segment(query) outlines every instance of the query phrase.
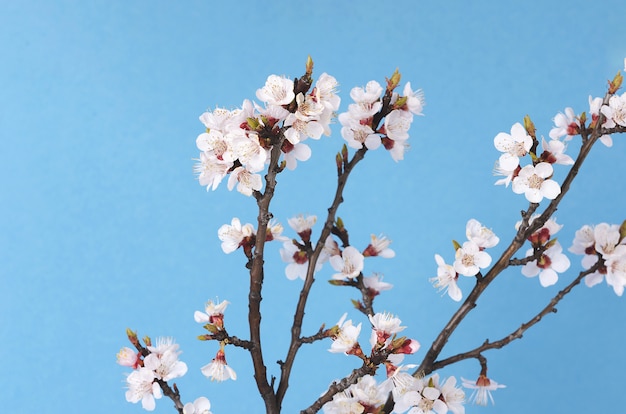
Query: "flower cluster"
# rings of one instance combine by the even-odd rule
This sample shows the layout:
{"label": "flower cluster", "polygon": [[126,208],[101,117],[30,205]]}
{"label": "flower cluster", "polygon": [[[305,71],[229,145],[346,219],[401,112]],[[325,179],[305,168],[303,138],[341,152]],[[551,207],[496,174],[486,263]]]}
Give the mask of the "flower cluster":
{"label": "flower cluster", "polygon": [[200,184],[214,190],[226,176],[230,175],[228,179],[228,189],[232,190],[237,184],[237,190],[248,197],[262,188],[261,172],[269,161],[271,148],[279,144],[285,166],[289,169],[294,169],[299,161],[306,161],[311,155],[311,149],[303,142],[308,138],[319,139],[322,134],[330,135],[329,125],[335,112],[339,109],[340,98],[336,95],[337,81],[333,77],[325,73],[320,76],[312,89],[309,67],[307,67],[307,74],[299,79],[293,80],[277,75],[270,75],[263,87],[257,90],[256,96],[265,106],[248,100],[244,101],[241,108],[230,111],[219,107],[211,112],[205,112],[199,118],[206,128],[205,132],[199,135],[196,140],[197,148],[201,151],[199,161],[195,167]]}
{"label": "flower cluster", "polygon": [[[143,408],[149,411],[154,411],[156,404],[155,400],[163,396],[160,384],[185,375],[187,371],[187,365],[178,359],[181,352],[178,345],[174,343],[173,338],[157,338],[156,346],[152,346],[150,339],[146,338],[146,348],[140,347],[144,352],[135,351],[127,347],[122,348],[117,355],[118,364],[131,367],[135,370],[126,376],[127,390],[125,395],[128,402],[135,403],[141,401]],[[128,330],[128,336],[132,343],[139,345],[136,334]]]}
{"label": "flower cluster", "polygon": [[[503,153],[496,163],[495,173],[505,177],[496,181],[496,185],[503,185],[508,186],[512,182],[512,190],[518,194],[524,194],[527,200],[533,203],[539,203],[544,198],[555,199],[561,191],[559,184],[551,178],[553,174],[552,164],[573,164],[573,160],[564,154],[565,147],[564,143],[557,139],[552,139],[548,142],[542,138],[543,153],[538,157],[530,151],[536,144],[536,138],[534,138],[534,127],[529,119],[525,118],[526,127],[519,123],[513,124],[510,134],[502,132],[496,135],[494,142],[495,147]],[[532,155],[533,163],[522,167],[520,161],[528,155]],[[551,133],[551,137],[557,135]]]}
{"label": "flower cluster", "polygon": [[585,277],[585,284],[590,287],[599,283],[606,278],[607,284],[613,287],[615,293],[619,296],[623,294],[626,283],[626,221],[621,226],[614,224],[601,223],[595,226],[586,225],[577,231],[572,245],[568,250],[573,253],[584,255],[582,263],[583,269],[589,269],[601,260],[597,270]]}
{"label": "flower cluster", "polygon": [[[392,314],[384,312],[368,316],[372,327],[370,338],[371,352],[369,356],[364,355],[363,351],[358,341],[358,337],[361,331],[361,324],[354,326],[351,320],[346,320],[347,314],[344,314],[335,326],[326,332],[333,341],[329,352],[358,356],[367,364],[381,356],[386,359],[384,363],[388,379],[379,384],[371,375],[364,376],[356,383],[341,393],[335,395],[332,401],[324,405],[324,413],[344,413],[348,412],[373,413],[384,404],[390,392],[394,392],[396,410],[402,406],[406,393],[419,389],[419,382],[404,371],[415,366],[411,365],[400,365],[405,354],[412,354],[418,351],[420,346],[418,341],[404,337],[398,337],[397,334],[405,329],[401,324],[401,320]],[[394,412],[406,412],[410,407],[403,410]]]}
{"label": "flower cluster", "polygon": [[211,340],[215,339],[220,340],[220,347],[214,359],[208,364],[202,367],[201,371],[207,378],[221,382],[228,379],[236,380],[237,375],[233,369],[226,363],[224,348],[225,344],[224,338],[220,335],[227,336],[224,325],[224,311],[229,304],[228,300],[216,303],[209,299],[205,306],[205,312],[197,311],[194,312],[194,320],[198,323],[203,323],[205,329],[210,333],[197,337],[201,340]]}
{"label": "flower cluster", "polygon": [[[556,223],[556,219],[551,218],[538,230],[531,235],[528,239],[532,244],[532,248],[528,249],[526,253],[527,257],[539,256],[535,259],[525,264],[521,271],[524,276],[529,277],[539,276],[540,283],[544,288],[555,284],[558,280],[558,273],[564,273],[570,266],[570,262],[567,256],[562,253],[563,249],[557,239],[551,239],[563,226]],[[529,225],[539,216],[534,214],[529,221]],[[517,227],[521,226],[521,222],[517,222]]]}
{"label": "flower cluster", "polygon": [[466,225],[466,236],[468,240],[461,245],[455,241],[454,244],[456,248],[455,259],[453,265],[446,264],[444,260],[440,255],[436,254],[435,259],[438,266],[437,277],[431,279],[435,287],[446,292],[454,300],[459,302],[462,298],[462,293],[457,283],[459,275],[471,277],[475,276],[479,273],[481,269],[487,268],[491,263],[492,259],[490,255],[483,250],[494,247],[499,243],[499,238],[490,230],[474,219],[470,219]]}
{"label": "flower cluster", "polygon": [[[394,73],[386,91],[378,82],[372,80],[364,87],[356,87],[351,90],[350,95],[354,102],[348,106],[348,111],[340,114],[338,119],[342,126],[341,135],[351,148],[360,149],[365,147],[369,150],[375,150],[382,144],[389,152],[395,161],[402,160],[407,147],[408,131],[415,115],[421,115],[424,104],[423,94],[420,90],[412,91],[410,82],[406,83],[401,96],[394,91],[390,97],[390,111],[383,106],[383,92],[388,93],[395,87],[395,82],[400,80]],[[385,116],[383,124],[379,126],[382,116]],[[389,112],[383,114],[384,110]]]}
{"label": "flower cluster", "polygon": [[[249,223],[242,225],[239,219],[235,217],[231,221],[231,225],[225,224],[218,229],[218,238],[222,241],[221,246],[222,250],[227,254],[232,253],[240,247],[242,247],[247,257],[251,258],[253,249],[256,242],[256,231],[253,225]],[[282,235],[283,226],[275,221],[270,221],[268,224],[265,239],[267,241],[278,240],[283,241],[288,239]]]}
{"label": "flower cluster", "polygon": [[[370,339],[370,343],[372,351],[372,356],[381,352],[386,352],[388,356],[395,355],[414,354],[420,347],[419,342],[413,339],[409,339],[405,337],[398,338],[397,334],[405,329],[405,326],[400,326],[401,320],[393,315],[385,312],[372,315],[368,315],[372,328]],[[347,314],[344,314],[337,323],[337,324],[326,332],[326,336],[330,337],[333,341],[329,351],[333,353],[343,353],[347,355],[355,355],[363,359],[365,358],[361,347],[358,341],[358,337],[361,331],[361,324],[354,326],[351,320],[346,320]],[[397,368],[391,361],[385,362],[388,371],[393,370]]]}
{"label": "flower cluster", "polygon": [[465,397],[464,391],[456,386],[456,379],[451,377],[440,383],[438,373],[426,378],[418,379],[405,372],[405,366],[394,371],[385,381],[378,383],[373,376],[367,375],[360,378],[358,382],[342,392],[335,395],[332,400],[323,406],[324,413],[329,414],[362,413],[377,413],[385,403],[390,392],[394,395],[394,406],[393,413],[427,414],[443,414],[449,412],[456,414],[463,414],[465,410],[463,405]]}

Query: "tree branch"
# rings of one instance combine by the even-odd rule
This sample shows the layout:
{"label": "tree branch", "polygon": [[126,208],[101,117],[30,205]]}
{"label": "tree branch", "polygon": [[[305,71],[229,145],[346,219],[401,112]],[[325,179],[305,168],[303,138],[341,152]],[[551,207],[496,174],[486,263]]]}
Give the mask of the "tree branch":
{"label": "tree branch", "polygon": [[[553,200],[549,204],[541,215],[529,223],[532,213],[538,208],[538,204],[531,203],[528,210],[524,213],[522,222],[513,240],[500,257],[483,278],[478,281],[465,301],[453,315],[436,338],[427,352],[422,362],[413,375],[419,377],[430,374],[434,369],[434,363],[452,334],[471,310],[476,307],[476,301],[492,281],[505,269],[510,265],[510,259],[523,245],[529,236],[543,226],[556,210],[560,202],[568,191],[581,166],[588,155],[592,147],[604,131],[599,126],[603,121],[602,115],[594,129],[584,129],[580,132],[583,139],[580,151],[575,162],[568,173],[561,186],[561,193]],[[587,140],[586,134],[591,134]],[[609,100],[607,95],[605,101]]]}
{"label": "tree branch", "polygon": [[483,352],[492,349],[499,349],[507,345],[511,342],[517,339],[521,339],[524,333],[530,328],[539,322],[550,313],[557,313],[556,305],[576,286],[582,281],[584,277],[598,270],[603,265],[603,261],[600,256],[598,262],[593,266],[585,271],[581,272],[569,285],[555,295],[544,308],[526,323],[522,323],[520,327],[503,338],[493,342],[487,340],[480,346],[472,350],[452,356],[443,360],[434,362],[431,367],[433,371],[440,369],[448,365],[470,358],[479,358]]}

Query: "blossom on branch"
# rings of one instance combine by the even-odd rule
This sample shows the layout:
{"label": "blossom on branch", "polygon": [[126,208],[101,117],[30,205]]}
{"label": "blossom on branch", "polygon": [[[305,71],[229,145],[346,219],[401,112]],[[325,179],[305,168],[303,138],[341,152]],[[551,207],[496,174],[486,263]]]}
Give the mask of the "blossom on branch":
{"label": "blossom on branch", "polygon": [[333,269],[338,272],[332,275],[333,279],[339,280],[355,278],[360,274],[364,266],[364,257],[354,246],[347,246],[341,253],[341,255],[337,255],[330,257],[329,262]]}
{"label": "blossom on branch", "polygon": [[183,410],[183,414],[213,414],[210,410],[211,406],[210,401],[205,397],[199,397],[192,403],[188,403],[184,405]]}
{"label": "blossom on branch", "polygon": [[553,164],[570,165],[574,165],[574,160],[569,156],[564,153],[566,147],[565,143],[557,139],[551,139],[548,143],[542,136],[542,144],[543,152],[540,157],[541,160]]}
{"label": "blossom on branch", "polygon": [[479,405],[487,405],[488,401],[495,405],[491,392],[501,388],[505,388],[506,386],[498,383],[481,374],[476,381],[473,381],[462,378],[462,386],[465,388],[474,390],[470,398],[471,401]]}
{"label": "blossom on branch", "polygon": [[446,264],[443,258],[439,255],[435,253],[435,259],[438,266],[437,273],[437,277],[429,279],[438,290],[448,294],[450,298],[457,302],[462,299],[462,292],[457,284],[458,274],[453,266]]}
{"label": "blossom on branch", "polygon": [[488,267],[491,263],[492,259],[489,254],[481,250],[479,246],[473,241],[466,241],[462,247],[457,249],[455,255],[455,260],[453,266],[456,272],[464,276],[474,276],[480,272],[480,269]]}
{"label": "blossom on branch", "polygon": [[352,320],[346,320],[347,314],[345,312],[336,325],[336,332],[331,337],[333,342],[328,352],[335,353],[341,353],[358,355],[362,353],[358,340],[361,329],[361,322],[356,326],[352,325]]}
{"label": "blossom on branch", "polygon": [[499,239],[492,230],[482,225],[481,223],[474,219],[470,219],[466,225],[466,236],[469,241],[476,243],[481,250],[484,249],[494,247],[499,243]]}
{"label": "blossom on branch", "polygon": [[618,125],[622,126],[626,126],[626,93],[625,93],[620,96],[616,95],[610,96],[608,105],[603,105],[601,108],[601,113],[605,115],[607,119],[613,122]]}
{"label": "blossom on branch", "polygon": [[559,140],[558,139],[564,136],[566,141],[572,140],[573,136],[580,134],[580,122],[576,116],[572,108],[569,107],[565,109],[565,113],[558,113],[554,119],[555,126],[549,133],[550,138]]}
{"label": "blossom on branch", "polygon": [[400,326],[401,320],[390,313],[385,312],[381,313],[377,313],[374,315],[367,315],[372,325],[372,333],[370,339],[370,344],[373,348],[377,346],[381,347],[388,344],[390,338],[395,334],[405,329],[405,326]]}
{"label": "blossom on branch", "polygon": [[161,388],[157,382],[155,382],[156,377],[154,371],[145,367],[140,367],[139,369],[135,370],[127,376],[126,380],[128,389],[125,394],[126,399],[128,402],[135,403],[141,401],[143,408],[148,411],[154,411],[156,404],[155,399],[160,399],[162,396]]}
{"label": "blossom on branch", "polygon": [[512,186],[513,192],[519,194],[523,193],[528,201],[532,203],[540,203],[544,197],[551,200],[555,198],[561,193],[561,189],[559,185],[556,181],[550,179],[553,173],[553,169],[551,164],[542,161],[535,166],[531,165],[527,165],[521,169],[517,177],[513,178]]}
{"label": "blossom on branch", "polygon": [[226,363],[225,354],[223,350],[223,344],[218,351],[215,358],[208,364],[202,367],[201,370],[202,374],[213,381],[214,380],[221,382],[229,379],[236,380],[237,376],[234,370]]}
{"label": "blossom on branch", "polygon": [[584,254],[582,261],[583,268],[588,269],[596,264],[599,256],[605,261],[595,272],[590,274],[585,277],[585,283],[589,288],[601,282],[606,277],[607,284],[612,287],[618,296],[622,296],[626,283],[626,238],[622,238],[620,226],[616,225],[610,225],[606,223],[601,223],[593,227],[586,225],[576,232],[575,238],[573,244],[569,250],[576,254]]}
{"label": "blossom on branch", "polygon": [[[558,273],[564,273],[570,266],[570,262],[567,256],[562,253],[562,248],[559,242],[555,242],[552,246],[545,250],[541,256],[537,259],[527,263],[521,270],[522,274],[527,277],[534,277],[539,275],[540,284],[544,287],[547,287],[555,284],[558,280]],[[526,253],[527,257],[533,255],[534,249],[530,248]]]}
{"label": "blossom on branch", "polygon": [[198,323],[209,324],[214,325],[221,329],[223,328],[224,312],[226,308],[230,302],[224,300],[224,301],[215,303],[213,300],[209,300],[205,306],[205,312],[197,311],[194,312],[194,320]]}
{"label": "blossom on branch", "polygon": [[134,350],[128,347],[123,347],[116,356],[117,361],[118,365],[131,367],[136,370],[141,364],[142,359],[141,358],[141,354]]}
{"label": "blossom on branch", "polygon": [[[590,95],[588,99],[589,101],[590,109],[589,111],[592,116],[592,122],[590,126],[592,127],[596,126],[601,114],[601,109],[603,106],[603,99],[599,97],[593,98]],[[612,138],[610,135],[602,135],[599,139],[605,146],[610,147],[613,145]],[[614,127],[615,123],[612,119],[605,117],[603,122],[602,127],[607,128]]]}
{"label": "blossom on branch", "polygon": [[275,75],[271,75],[267,78],[265,86],[257,90],[256,95],[259,100],[270,105],[287,105],[293,101],[295,97],[294,90],[294,84],[292,80],[287,78]]}
{"label": "blossom on branch", "polygon": [[383,276],[380,274],[374,274],[370,276],[363,277],[363,285],[367,288],[369,297],[374,297],[378,295],[381,291],[390,290],[393,286],[392,284],[382,281]]}
{"label": "blossom on branch", "polygon": [[519,158],[527,155],[533,143],[532,139],[527,133],[525,129],[519,122],[513,125],[509,134],[502,132],[497,134],[494,140],[494,145],[499,151],[503,152],[498,161],[501,168],[508,171],[514,170],[519,164]]}
{"label": "blossom on branch", "polygon": [[395,256],[395,252],[391,249],[389,247],[391,240],[390,240],[384,236],[377,236],[372,234],[370,244],[364,249],[363,254],[364,257],[379,256],[385,258],[392,258]]}
{"label": "blossom on branch", "polygon": [[249,223],[242,226],[240,220],[236,217],[231,220],[231,225],[225,224],[218,229],[218,238],[222,241],[221,246],[222,250],[227,254],[232,253],[247,242],[250,242],[254,234],[254,229],[253,225]]}

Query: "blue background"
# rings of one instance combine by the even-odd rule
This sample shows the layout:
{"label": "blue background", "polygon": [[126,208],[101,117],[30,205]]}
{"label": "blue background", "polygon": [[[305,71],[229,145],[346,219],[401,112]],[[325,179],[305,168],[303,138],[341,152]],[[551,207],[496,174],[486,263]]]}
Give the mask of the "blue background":
{"label": "blue background", "polygon": [[[228,299],[226,323],[230,333],[246,339],[247,279],[240,252],[226,256],[220,251],[217,229],[236,215],[244,222],[255,221],[254,201],[222,187],[208,194],[194,179],[195,137],[204,129],[197,116],[217,106],[235,108],[262,86],[269,74],[301,76],[307,55],[313,56],[317,75],[327,71],[339,80],[344,112],[351,88],[375,79],[382,83],[396,69],[426,96],[425,117],[416,119],[410,132],[411,151],[397,165],[383,149],[368,154],[350,181],[341,212],[355,246],[365,248],[371,233],[384,233],[394,241],[395,260],[368,259],[365,273],[380,272],[396,287],[376,301],[375,308],[397,313],[407,327],[406,334],[421,341],[423,349],[410,362],[417,363],[458,304],[437,293],[427,279],[436,275],[435,252],[452,262],[452,238],[463,241],[467,219],[475,218],[494,230],[503,242],[491,251],[494,258],[510,240],[526,199],[494,183],[492,168],[498,156],[492,138],[529,114],[546,138],[556,113],[571,105],[577,113],[588,110],[587,96],[602,96],[626,55],[626,4],[621,1],[581,1],[471,2],[403,1],[220,2],[208,1],[178,2],[152,1],[4,1],[0,15],[0,130],[2,145],[0,152],[0,353],[4,359],[0,385],[0,405],[6,413],[48,412],[136,413],[143,410],[124,401],[124,368],[115,364],[115,353],[126,344],[126,326],[144,335],[176,337],[190,372],[177,382],[185,402],[207,395],[215,413],[264,412],[252,378],[249,356],[243,350],[227,348],[227,359],[240,376],[236,382],[210,383],[198,369],[213,358],[218,345],[195,340],[203,332],[192,316],[210,298]],[[625,304],[605,285],[577,288],[543,321],[505,349],[487,353],[490,377],[508,386],[495,393],[496,407],[467,407],[467,412],[617,412],[623,401]],[[496,281],[445,348],[442,357],[503,337],[533,315],[580,270],[580,258],[570,255],[572,266],[555,287],[545,289],[513,268]],[[623,165],[626,146],[617,135],[612,149],[597,145],[555,216],[565,226],[558,236],[566,249],[581,225],[624,221]],[[299,213],[323,215],[330,202],[335,173],[334,156],[343,143],[336,124],[333,137],[310,142],[314,155],[294,172],[281,175],[272,213],[282,222]],[[284,357],[299,283],[286,280],[277,245],[271,246],[263,304],[263,332],[270,373],[280,372],[274,362]],[[328,353],[328,342],[303,347],[283,409],[290,414],[309,405],[330,383],[358,365],[357,359]],[[311,296],[303,334],[313,334],[323,322],[332,326],[346,310],[353,320],[366,322],[349,306],[356,293],[326,284],[332,270],[326,265]],[[480,368],[474,360],[446,368],[440,375],[475,378]],[[157,401],[157,413],[174,412],[170,400]],[[465,294],[470,291],[471,280],[460,281]],[[556,179],[564,177],[565,167],[557,166]],[[569,146],[570,155],[576,154],[576,139]]]}

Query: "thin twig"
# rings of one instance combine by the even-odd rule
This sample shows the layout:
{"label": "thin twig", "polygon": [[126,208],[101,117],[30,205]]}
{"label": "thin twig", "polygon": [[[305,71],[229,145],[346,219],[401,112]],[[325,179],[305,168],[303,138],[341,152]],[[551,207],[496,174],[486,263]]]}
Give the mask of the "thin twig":
{"label": "thin twig", "polygon": [[484,352],[491,349],[499,349],[507,345],[514,340],[522,338],[523,334],[530,328],[542,320],[546,315],[556,312],[556,305],[576,286],[582,281],[584,277],[596,271],[603,265],[603,261],[600,257],[597,263],[593,266],[585,271],[581,272],[570,284],[553,297],[545,307],[532,318],[526,322],[521,324],[517,329],[501,339],[493,342],[487,340],[480,346],[472,350],[458,354],[440,361],[437,361],[432,364],[433,371],[463,360],[470,358],[478,358]]}

